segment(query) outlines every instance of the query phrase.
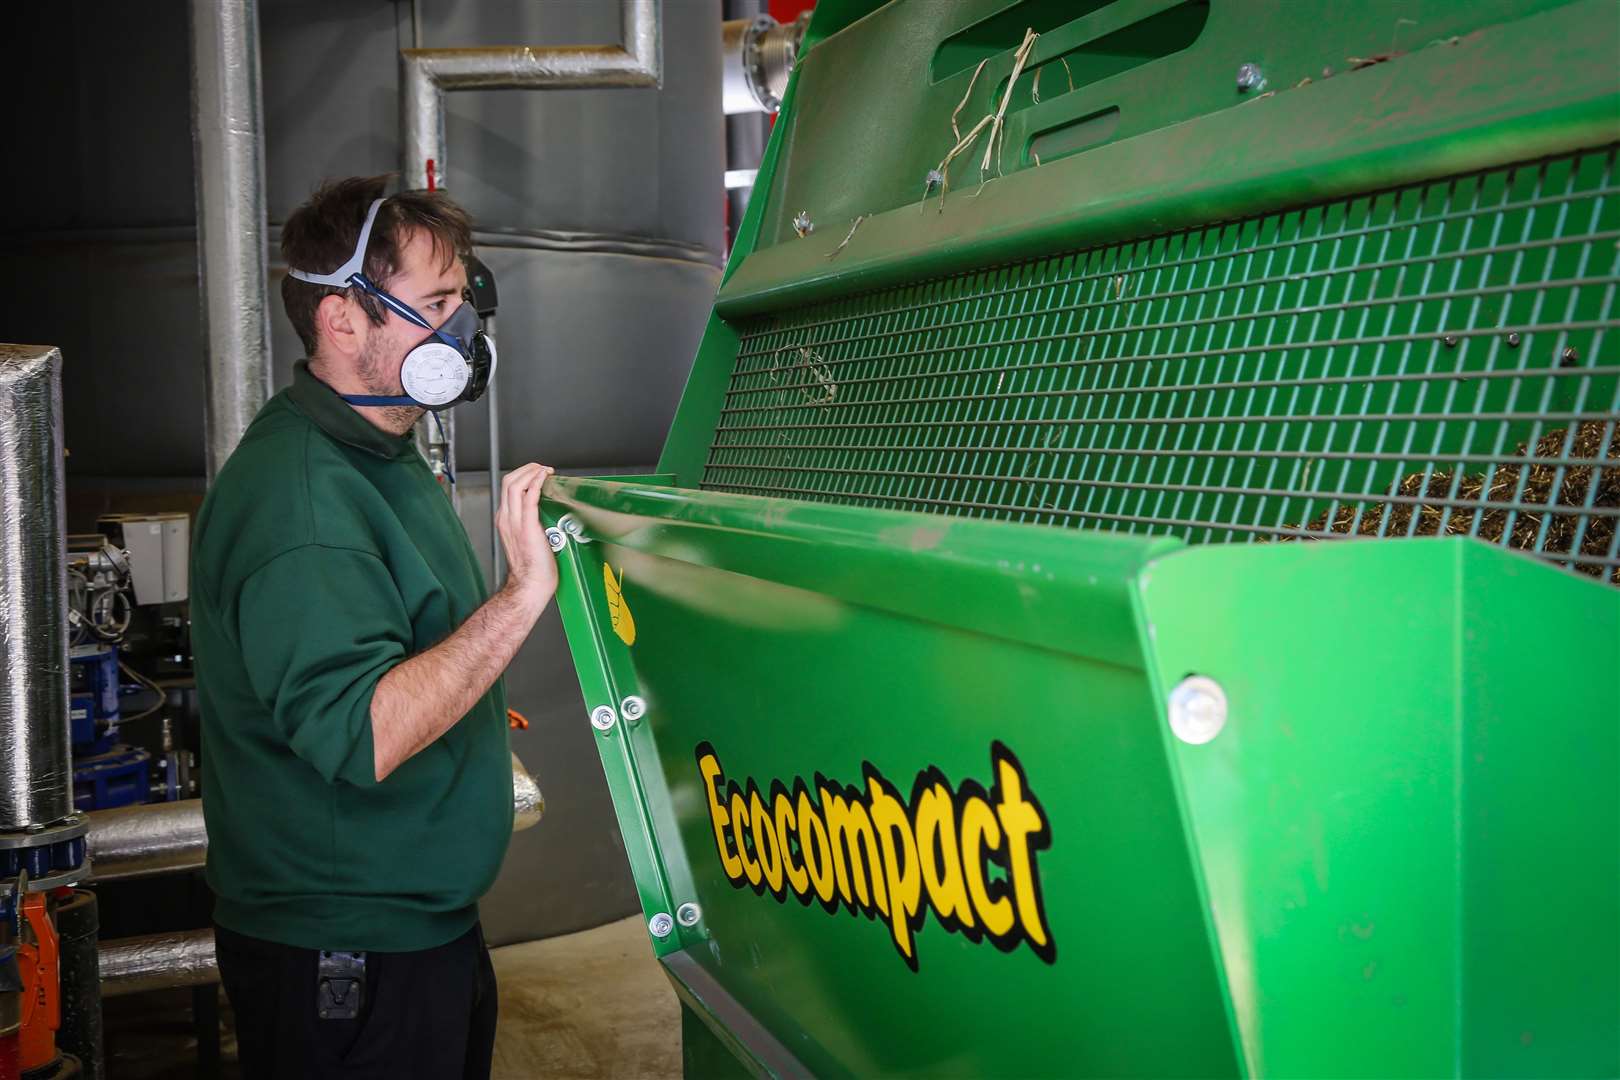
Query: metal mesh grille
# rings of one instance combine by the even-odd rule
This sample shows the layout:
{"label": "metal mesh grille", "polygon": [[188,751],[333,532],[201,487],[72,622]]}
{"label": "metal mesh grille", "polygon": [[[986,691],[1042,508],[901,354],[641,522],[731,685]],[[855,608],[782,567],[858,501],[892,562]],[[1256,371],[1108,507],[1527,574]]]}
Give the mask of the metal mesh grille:
{"label": "metal mesh grille", "polygon": [[1613,147],[1237,222],[983,270],[759,317],[740,324],[741,345],[702,482],[709,489],[1123,531],[1171,533],[1196,543],[1271,538],[1464,533],[1545,554],[1566,565],[1620,582],[1620,383],[1614,333],[1620,266],[1620,212]]}

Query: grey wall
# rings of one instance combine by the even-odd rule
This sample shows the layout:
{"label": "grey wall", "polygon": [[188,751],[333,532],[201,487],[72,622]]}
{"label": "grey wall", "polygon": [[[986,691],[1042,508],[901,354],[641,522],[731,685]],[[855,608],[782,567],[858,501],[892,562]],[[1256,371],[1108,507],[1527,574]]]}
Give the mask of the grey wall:
{"label": "grey wall", "polygon": [[[719,0],[665,0],[664,90],[463,93],[448,95],[449,190],[475,216],[480,253],[500,281],[500,396],[503,464],[537,460],[574,471],[645,470],[657,457],[718,283],[722,237],[724,139],[719,86]],[[189,35],[185,4],[113,5],[68,0],[7,11],[12,48],[0,81],[12,109],[13,146],[25,147],[0,176],[0,339],[61,345],[70,474],[101,505],[117,502],[119,487],[149,492],[152,477],[198,478],[204,469],[190,119]],[[273,229],[324,178],[397,169],[397,53],[413,35],[408,4],[376,0],[260,0],[268,210]],[[550,805],[546,822],[515,839],[505,872],[485,908],[492,940],[518,940],[589,926],[634,910],[634,895],[578,688],[554,615],[547,616],[508,673],[509,695],[535,724],[514,743],[541,783]],[[423,46],[597,43],[618,40],[617,0],[419,0]],[[487,507],[472,473],[487,466],[484,405],[460,408],[458,456],[465,476],[463,512],[478,551],[487,552]],[[282,267],[272,251],[270,288],[276,376],[284,385],[300,349],[279,305]]]}

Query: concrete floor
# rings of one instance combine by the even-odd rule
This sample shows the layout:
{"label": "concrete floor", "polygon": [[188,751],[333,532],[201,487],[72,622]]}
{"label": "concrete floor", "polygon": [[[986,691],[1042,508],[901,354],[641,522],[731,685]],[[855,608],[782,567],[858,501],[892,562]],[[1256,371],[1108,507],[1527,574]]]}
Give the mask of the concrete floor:
{"label": "concrete floor", "polygon": [[653,955],[644,920],[638,915],[594,929],[551,939],[496,948],[491,953],[500,992],[500,1010],[493,1073],[494,1080],[526,1080],[533,1077],[606,1078],[678,1078],[681,1074],[680,1007],[668,980]]}
{"label": "concrete floor", "polygon": [[[681,1071],[679,1004],[653,953],[640,915],[580,933],[491,950],[501,999],[493,1072],[493,1080],[528,1080],[539,1077],[579,1080],[677,1078]],[[105,1003],[107,1074],[110,1080],[178,1080],[197,1076],[197,1043],[192,1025],[192,992],[184,990],[113,999]],[[238,1079],[233,1019],[221,993],[221,1078]]]}

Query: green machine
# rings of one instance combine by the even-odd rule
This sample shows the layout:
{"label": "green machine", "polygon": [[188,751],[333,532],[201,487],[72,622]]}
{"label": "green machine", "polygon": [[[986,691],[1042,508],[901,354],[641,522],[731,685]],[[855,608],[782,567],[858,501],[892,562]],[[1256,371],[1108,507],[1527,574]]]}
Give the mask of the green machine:
{"label": "green machine", "polygon": [[555,480],[544,511],[563,571],[559,601],[655,951],[679,994],[688,1075],[1237,1076],[1614,1076],[1620,1073],[1620,588],[1620,5],[1613,0],[821,0],[656,476]]}

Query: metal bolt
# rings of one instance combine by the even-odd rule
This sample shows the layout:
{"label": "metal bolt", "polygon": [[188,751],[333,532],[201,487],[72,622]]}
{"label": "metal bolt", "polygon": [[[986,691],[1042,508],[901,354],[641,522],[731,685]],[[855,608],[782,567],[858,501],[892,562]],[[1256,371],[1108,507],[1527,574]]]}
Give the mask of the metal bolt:
{"label": "metal bolt", "polygon": [[799,237],[804,238],[814,231],[814,225],[807,210],[802,210],[792,219],[792,226]]}
{"label": "metal bolt", "polygon": [[942,171],[938,169],[930,169],[925,177],[925,194],[944,183],[944,175]]}
{"label": "metal bolt", "polygon": [[631,695],[622,701],[620,709],[621,714],[627,722],[634,723],[640,720],[645,712],[645,703],[641,697]]}
{"label": "metal bolt", "polygon": [[651,917],[648,923],[648,929],[652,936],[659,939],[667,938],[674,930],[674,921],[668,913],[660,912]]}
{"label": "metal bolt", "polygon": [[1445,334],[1442,340],[1445,346],[1449,348],[1455,348],[1459,342],[1458,336],[1454,334]]}
{"label": "metal bolt", "polygon": [[1578,365],[1580,358],[1578,350],[1573,347],[1568,347],[1563,350],[1561,357],[1563,366],[1570,367]]}
{"label": "metal bolt", "polygon": [[1256,63],[1246,62],[1239,67],[1236,78],[1237,89],[1241,92],[1245,92],[1257,89],[1263,85],[1265,80],[1262,70]]}
{"label": "metal bolt", "polygon": [[595,708],[590,715],[590,724],[598,730],[605,732],[611,730],[617,722],[617,716],[612,706],[604,704]]}
{"label": "metal bolt", "polygon": [[694,902],[686,902],[679,907],[676,914],[677,921],[684,927],[694,927],[701,919],[702,915],[701,908]]}
{"label": "metal bolt", "polygon": [[1222,731],[1228,717],[1228,703],[1222,687],[1212,679],[1194,674],[1182,680],[1171,692],[1168,703],[1169,722],[1175,736],[1188,744],[1199,745],[1210,742]]}
{"label": "metal bolt", "polygon": [[1520,334],[1516,332],[1509,332],[1506,338],[1506,342],[1509,347],[1518,347],[1521,343],[1522,338]]}
{"label": "metal bolt", "polygon": [[556,527],[549,527],[544,531],[551,550],[555,553],[560,553],[567,545],[567,536],[562,530]]}
{"label": "metal bolt", "polygon": [[582,544],[590,543],[590,539],[586,536],[583,522],[571,515],[564,515],[558,523],[565,533],[575,541]]}

